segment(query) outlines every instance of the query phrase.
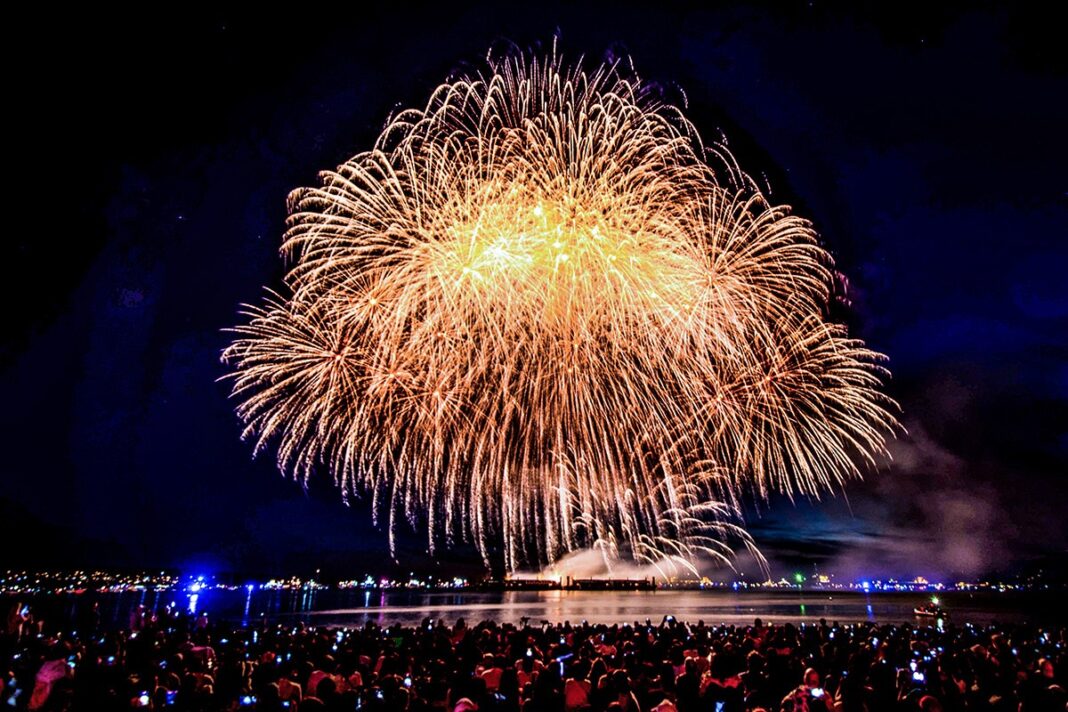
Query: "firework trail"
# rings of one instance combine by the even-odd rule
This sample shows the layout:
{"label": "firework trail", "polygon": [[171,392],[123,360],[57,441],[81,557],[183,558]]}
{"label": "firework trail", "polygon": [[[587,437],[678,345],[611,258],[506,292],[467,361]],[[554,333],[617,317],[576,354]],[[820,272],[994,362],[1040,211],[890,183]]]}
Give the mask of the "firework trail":
{"label": "firework trail", "polygon": [[304,482],[319,466],[329,469],[344,494],[369,494],[376,520],[388,520],[391,543],[403,522],[424,530],[428,548],[472,541],[487,561],[501,560],[507,568],[550,562],[581,547],[643,562],[689,562],[702,553],[727,561],[734,543],[752,546],[738,515],[739,496],[780,492],[813,496],[835,488],[883,455],[897,405],[881,393],[884,360],[827,319],[832,263],[808,222],[769,202],[723,147],[707,148],[683,114],[618,62],[588,70],[563,63],[554,50],[545,57],[513,52],[436,89],[424,109],[403,111],[388,124],[372,149],[321,175],[321,186],[293,191],[282,251],[291,264],[283,292],[252,308],[225,352],[239,415],[258,452],[271,443],[282,471]]}

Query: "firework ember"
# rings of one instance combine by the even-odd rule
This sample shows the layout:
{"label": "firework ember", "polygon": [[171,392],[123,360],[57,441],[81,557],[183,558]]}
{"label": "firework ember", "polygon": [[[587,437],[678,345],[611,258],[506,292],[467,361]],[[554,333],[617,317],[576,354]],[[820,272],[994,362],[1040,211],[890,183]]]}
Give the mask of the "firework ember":
{"label": "firework ember", "polygon": [[643,562],[689,562],[702,553],[726,560],[737,544],[751,545],[738,514],[740,497],[781,492],[811,496],[834,490],[880,457],[895,426],[894,403],[881,393],[884,359],[828,320],[832,262],[807,221],[768,201],[723,147],[707,149],[683,114],[622,65],[570,66],[552,52],[543,57],[513,53],[436,89],[424,110],[403,111],[388,124],[372,149],[321,175],[321,186],[294,191],[282,251],[291,264],[283,291],[249,310],[223,360],[230,364],[237,411],[258,451],[271,445],[283,472],[305,482],[319,468],[331,471],[343,493],[371,496],[376,518],[387,521],[392,540],[402,524],[424,530],[429,549],[465,540],[508,568],[551,562],[581,547]]}

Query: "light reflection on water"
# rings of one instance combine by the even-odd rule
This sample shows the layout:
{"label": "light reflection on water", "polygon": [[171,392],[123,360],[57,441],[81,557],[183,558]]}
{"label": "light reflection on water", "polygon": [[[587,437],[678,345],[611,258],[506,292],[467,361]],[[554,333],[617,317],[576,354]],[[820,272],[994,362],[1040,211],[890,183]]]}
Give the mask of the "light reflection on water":
{"label": "light reflection on water", "polygon": [[[415,625],[428,617],[453,622],[462,616],[469,621],[489,620],[517,623],[524,617],[538,624],[543,620],[600,623],[659,621],[667,614],[683,620],[713,624],[750,624],[756,616],[770,622],[815,622],[822,618],[843,622],[915,622],[913,608],[930,600],[927,594],[870,594],[843,592],[659,591],[530,591],[417,593],[370,591],[320,591],[298,596],[289,594],[289,616],[279,615],[283,607],[254,608],[252,619],[261,617],[294,619],[317,625],[359,626],[365,623]],[[960,622],[1020,621],[1042,609],[1024,605],[1019,598],[1009,595],[984,596],[949,594],[944,603]],[[281,603],[288,595],[284,592],[270,592]]]}
{"label": "light reflection on water", "polygon": [[384,625],[394,623],[417,624],[427,617],[444,619],[450,623],[460,616],[472,621],[488,619],[516,623],[525,617],[536,623],[543,620],[600,623],[660,621],[665,614],[693,622],[745,624],[758,617],[766,621],[785,622],[817,621],[821,618],[846,622],[865,620],[899,622],[913,619],[912,608],[927,599],[923,595],[875,597],[847,594],[787,593],[682,591],[637,592],[633,591],[585,592],[552,591],[524,592],[509,591],[497,593],[451,594],[424,594],[397,599],[394,594],[365,592],[362,605],[329,607],[309,611],[297,617],[311,623],[329,625],[360,625],[369,621]]}
{"label": "light reflection on water", "polygon": [[[768,622],[869,621],[884,623],[916,622],[912,608],[929,600],[929,595],[807,591],[764,592],[719,590],[715,591],[572,591],[422,592],[359,590],[310,590],[286,591],[240,588],[232,591],[205,589],[195,593],[157,592],[96,595],[105,624],[125,626],[131,610],[138,605],[157,610],[169,605],[191,612],[206,612],[213,618],[254,626],[262,621],[303,622],[314,625],[359,626],[365,623],[415,625],[428,617],[452,623],[461,616],[470,622],[489,620],[518,624],[523,617],[538,625],[543,620],[600,623],[659,621],[667,614],[692,623],[701,620],[709,624],[748,624],[758,617]],[[977,594],[951,592],[941,597],[954,622],[1045,622],[1065,620],[1061,606],[1047,596],[1019,594]],[[41,598],[34,603],[74,622],[79,608],[94,599],[94,595]]]}

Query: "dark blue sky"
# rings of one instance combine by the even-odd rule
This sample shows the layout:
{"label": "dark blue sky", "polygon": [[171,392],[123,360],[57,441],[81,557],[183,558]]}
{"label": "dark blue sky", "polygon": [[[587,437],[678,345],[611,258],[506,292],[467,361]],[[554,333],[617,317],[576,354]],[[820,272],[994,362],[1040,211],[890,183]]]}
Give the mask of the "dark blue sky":
{"label": "dark blue sky", "polygon": [[[723,132],[748,171],[765,175],[774,196],[812,219],[849,280],[853,331],[888,355],[909,436],[894,444],[894,463],[824,503],[772,501],[751,512],[752,531],[778,567],[814,563],[846,573],[965,573],[1066,556],[1065,479],[1068,468],[1068,72],[1056,22],[1033,11],[985,4],[932,11],[920,3],[832,10],[823,3],[791,2],[685,10],[666,5],[511,8],[509,4],[337,14],[310,8],[252,16],[228,11],[194,17],[66,16],[25,25],[40,51],[19,59],[9,96],[9,174],[16,186],[8,210],[5,326],[0,344],[0,479],[0,531],[9,542],[3,564],[213,565],[222,568],[379,570],[386,558],[386,534],[371,527],[366,507],[345,508],[325,480],[309,494],[279,475],[269,454],[253,462],[229,403],[218,357],[241,302],[258,301],[263,285],[278,286],[283,264],[277,254],[288,192],[369,146],[393,108],[421,103],[450,70],[479,59],[494,41],[547,42],[559,31],[564,52],[598,58],[608,49],[630,51],[640,74],[689,99],[689,116],[708,140]],[[428,563],[414,535],[401,552],[402,568],[468,566],[462,552]]]}

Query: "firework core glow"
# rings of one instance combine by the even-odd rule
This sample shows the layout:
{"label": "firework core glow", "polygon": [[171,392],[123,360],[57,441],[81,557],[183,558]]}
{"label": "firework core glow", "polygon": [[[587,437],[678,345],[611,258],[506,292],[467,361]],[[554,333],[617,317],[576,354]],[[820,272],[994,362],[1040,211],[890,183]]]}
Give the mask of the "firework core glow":
{"label": "firework core glow", "polygon": [[776,492],[813,497],[834,490],[885,455],[886,440],[896,427],[894,403],[882,393],[885,360],[828,319],[833,266],[809,222],[770,202],[723,146],[707,147],[680,111],[622,61],[590,68],[564,62],[554,50],[541,54],[510,52],[438,87],[424,109],[400,112],[388,123],[373,148],[320,175],[320,187],[294,190],[282,250],[290,266],[283,289],[250,308],[225,353],[239,416],[257,451],[275,446],[281,471],[305,483],[317,468],[330,471],[344,495],[370,496],[376,521],[387,521],[392,547],[401,524],[425,532],[428,549],[471,541],[486,560],[509,568],[550,563],[577,549],[596,549],[608,558],[689,567],[699,556],[728,561],[736,546],[754,547],[739,514],[741,497]]}

